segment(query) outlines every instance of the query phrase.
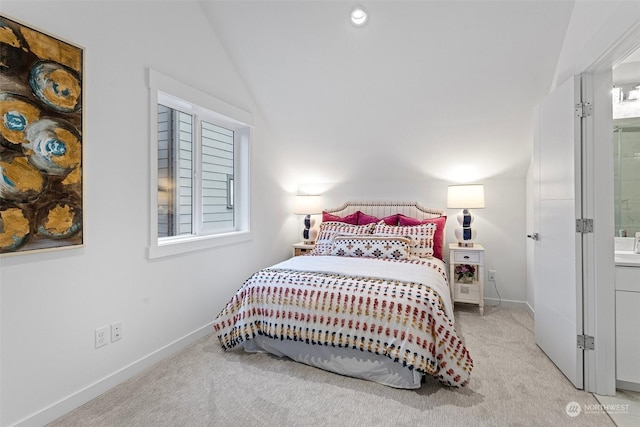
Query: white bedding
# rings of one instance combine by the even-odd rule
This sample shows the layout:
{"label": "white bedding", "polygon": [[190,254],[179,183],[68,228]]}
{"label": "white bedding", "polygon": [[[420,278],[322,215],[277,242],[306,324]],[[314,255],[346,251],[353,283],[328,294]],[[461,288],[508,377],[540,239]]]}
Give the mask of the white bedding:
{"label": "white bedding", "polygon": [[[334,256],[306,256],[302,257],[293,257],[271,267],[269,269],[284,269],[309,272],[313,271],[351,276],[364,276],[383,279],[417,283],[429,286],[435,290],[442,298],[447,315],[454,321],[454,317],[448,284],[444,277],[436,272],[432,266],[423,264],[413,264],[386,262],[377,259]],[[438,258],[430,258],[430,263],[446,271],[445,263]]]}

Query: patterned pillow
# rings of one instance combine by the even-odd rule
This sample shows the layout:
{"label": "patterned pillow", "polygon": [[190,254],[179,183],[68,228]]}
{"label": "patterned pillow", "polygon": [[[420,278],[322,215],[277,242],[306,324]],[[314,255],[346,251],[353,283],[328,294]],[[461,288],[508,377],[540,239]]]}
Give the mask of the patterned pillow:
{"label": "patterned pillow", "polygon": [[330,255],[333,247],[334,242],[333,240],[336,235],[345,235],[370,234],[375,226],[375,224],[359,225],[353,225],[340,222],[322,222],[320,226],[319,234],[317,239],[315,248],[311,251],[310,255]]}
{"label": "patterned pillow", "polygon": [[397,225],[404,226],[414,226],[423,224],[434,223],[437,227],[434,236],[434,257],[444,260],[444,233],[447,217],[443,216],[437,218],[420,220],[399,214],[399,220]]}
{"label": "patterned pillow", "polygon": [[409,253],[413,256],[421,258],[429,258],[433,257],[434,251],[434,236],[438,225],[433,223],[417,225],[418,226],[390,226],[381,221],[374,228],[373,235],[389,235],[410,237],[413,243]]}
{"label": "patterned pillow", "polygon": [[334,239],[334,243],[331,255],[338,256],[380,258],[402,260],[410,258],[409,252],[411,244],[411,239],[406,237],[396,236],[355,235],[349,236],[337,235]]}

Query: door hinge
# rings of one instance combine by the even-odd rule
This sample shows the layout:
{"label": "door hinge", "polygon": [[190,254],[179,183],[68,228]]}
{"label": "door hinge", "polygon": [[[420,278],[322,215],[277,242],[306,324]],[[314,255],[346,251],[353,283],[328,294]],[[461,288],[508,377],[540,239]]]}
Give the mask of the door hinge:
{"label": "door hinge", "polygon": [[593,219],[588,219],[582,218],[580,219],[576,219],[576,232],[579,233],[593,233]]}
{"label": "door hinge", "polygon": [[592,103],[588,102],[586,103],[579,103],[575,104],[575,113],[576,117],[582,118],[587,116],[591,116],[593,112],[593,108]]}
{"label": "door hinge", "polygon": [[586,350],[594,350],[594,338],[593,336],[583,335],[578,335],[577,338],[577,346],[579,349]]}

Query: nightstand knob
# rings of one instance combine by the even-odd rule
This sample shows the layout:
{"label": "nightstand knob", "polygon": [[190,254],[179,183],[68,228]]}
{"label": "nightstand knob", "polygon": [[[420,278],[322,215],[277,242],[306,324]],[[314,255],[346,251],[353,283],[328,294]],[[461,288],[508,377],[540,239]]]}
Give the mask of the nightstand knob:
{"label": "nightstand knob", "polygon": [[466,255],[465,254],[464,259],[469,259],[469,257],[470,256]]}

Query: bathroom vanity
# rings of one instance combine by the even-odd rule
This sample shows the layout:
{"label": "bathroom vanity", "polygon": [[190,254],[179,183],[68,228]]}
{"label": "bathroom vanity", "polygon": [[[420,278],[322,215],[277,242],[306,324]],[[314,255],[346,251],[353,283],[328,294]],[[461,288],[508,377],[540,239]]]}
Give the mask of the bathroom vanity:
{"label": "bathroom vanity", "polygon": [[615,270],[616,328],[616,387],[622,389],[640,391],[640,263],[640,254],[634,254],[632,250],[616,250],[615,258],[616,264]]}

